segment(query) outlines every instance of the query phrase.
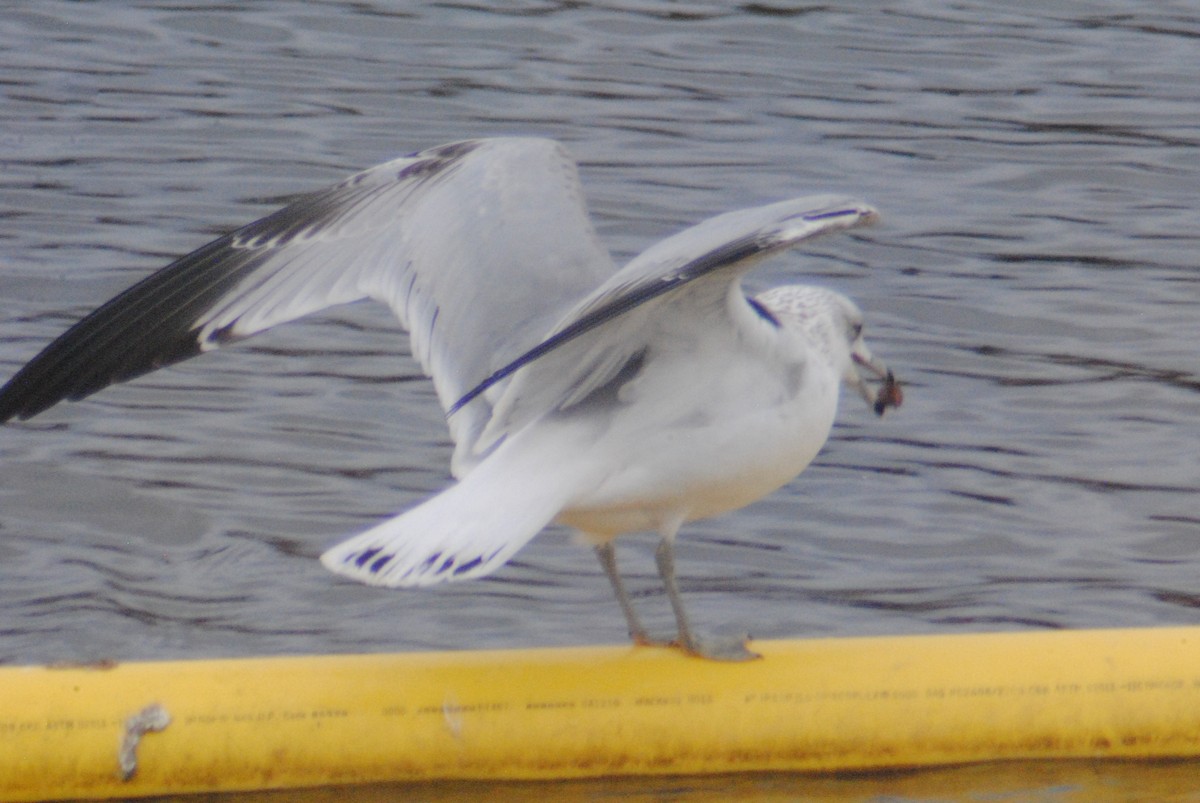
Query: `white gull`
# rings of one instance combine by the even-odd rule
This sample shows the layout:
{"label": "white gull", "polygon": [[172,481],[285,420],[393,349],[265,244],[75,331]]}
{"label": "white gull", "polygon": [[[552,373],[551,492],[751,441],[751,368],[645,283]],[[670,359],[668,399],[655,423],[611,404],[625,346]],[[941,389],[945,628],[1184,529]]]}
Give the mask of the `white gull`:
{"label": "white gull", "polygon": [[[682,524],[742,507],[779,488],[805,469],[828,439],[844,382],[879,413],[901,402],[900,386],[863,343],[863,315],[847,297],[828,289],[790,284],[747,298],[739,280],[759,260],[825,233],[872,222],[877,213],[861,201],[835,196],[810,196],[720,215],[665,239],[618,270],[589,223],[575,165],[560,144],[542,139],[509,138],[455,142],[370,168],[186,255],[112,299],[60,336],[0,388],[0,420],[28,418],[50,407],[329,307],[368,298],[388,303],[410,334],[412,352],[432,379],[455,444],[450,467],[458,482],[425,502],[326,551],[320,559],[331,571],[377,586],[418,586],[490,575],[552,521],[573,527],[595,546],[636,643],[653,643],[635,614],[616,567],[612,541],[628,531],[658,532],[657,565],[677,621],[675,645],[690,654],[729,659],[753,657],[743,644],[704,645],[690,627],[675,582],[673,542]],[[868,386],[860,368],[881,382]]]}

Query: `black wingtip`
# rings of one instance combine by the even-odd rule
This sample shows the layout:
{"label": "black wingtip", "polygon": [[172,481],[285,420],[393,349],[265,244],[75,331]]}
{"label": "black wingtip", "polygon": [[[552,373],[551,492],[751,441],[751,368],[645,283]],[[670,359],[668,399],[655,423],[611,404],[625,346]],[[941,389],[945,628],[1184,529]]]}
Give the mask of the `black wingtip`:
{"label": "black wingtip", "polygon": [[12,377],[0,390],[0,423],[33,418],[61,402],[82,400],[111,385],[131,380],[165,366],[180,362],[202,352],[200,345],[193,332],[184,332],[158,343],[142,342],[106,355],[94,351],[87,342],[81,342],[76,332],[77,327],[87,322],[86,318],[51,343]]}
{"label": "black wingtip", "polygon": [[78,401],[112,384],[127,381],[202,353],[197,319],[259,265],[263,255],[253,249],[232,247],[233,239],[251,229],[247,227],[231,235],[219,238],[142,279],[71,326],[24,366],[0,391],[0,421],[30,418],[64,400]]}

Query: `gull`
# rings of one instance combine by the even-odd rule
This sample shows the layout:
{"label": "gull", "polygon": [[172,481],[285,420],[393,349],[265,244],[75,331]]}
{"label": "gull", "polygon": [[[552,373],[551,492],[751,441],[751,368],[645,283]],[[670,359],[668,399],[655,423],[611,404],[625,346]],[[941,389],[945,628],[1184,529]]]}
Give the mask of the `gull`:
{"label": "gull", "polygon": [[[827,288],[788,284],[751,297],[742,290],[741,277],[763,259],[823,234],[873,222],[878,213],[862,201],[830,195],[808,196],[722,214],[658,242],[618,270],[590,224],[576,165],[560,143],[537,138],[496,138],[454,142],[380,164],[312,194],[181,257],[97,308],[48,345],[0,389],[0,421],[34,416],[64,399],[75,399],[327,308],[368,298],[388,304],[409,334],[412,354],[431,378],[453,439],[452,485],[422,503],[327,550],[320,559],[333,572],[370,584],[398,588],[488,576],[552,522],[575,528],[596,551],[636,645],[670,644],[691,655],[731,661],[756,657],[744,643],[704,642],[692,629],[677,587],[673,543],[681,525],[743,507],[788,483],[812,461],[829,437],[843,383],[859,394],[878,415],[902,402],[901,386],[863,340],[863,314],[848,297]],[[641,624],[617,568],[613,541],[623,533],[658,532],[657,567],[676,620],[677,637],[656,643]]]}

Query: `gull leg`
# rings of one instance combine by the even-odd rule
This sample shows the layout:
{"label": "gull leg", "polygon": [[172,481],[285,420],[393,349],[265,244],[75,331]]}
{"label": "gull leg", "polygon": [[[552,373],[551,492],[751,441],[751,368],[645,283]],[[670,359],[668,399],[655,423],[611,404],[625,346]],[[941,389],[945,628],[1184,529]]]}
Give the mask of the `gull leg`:
{"label": "gull leg", "polygon": [[656,551],[656,560],[659,573],[669,598],[678,625],[678,636],[675,645],[689,655],[713,660],[730,661],[743,661],[762,657],[746,648],[745,639],[735,639],[727,642],[715,643],[703,643],[693,633],[679,593],[675,577],[673,539],[668,537],[663,537]]}
{"label": "gull leg", "polygon": [[596,546],[595,551],[610,582],[627,622],[631,639],[635,645],[642,646],[660,645],[664,644],[651,639],[642,625],[634,609],[630,598],[620,576],[615,557],[615,550],[610,540]]}

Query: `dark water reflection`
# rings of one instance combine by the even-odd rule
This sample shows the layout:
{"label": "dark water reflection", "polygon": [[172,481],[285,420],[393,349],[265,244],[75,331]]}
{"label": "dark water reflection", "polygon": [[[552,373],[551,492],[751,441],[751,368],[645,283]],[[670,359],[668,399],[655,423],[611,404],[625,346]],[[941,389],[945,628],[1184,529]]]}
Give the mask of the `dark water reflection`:
{"label": "dark water reflection", "polygon": [[[8,11],[0,25],[0,198],[0,361],[6,376],[82,312],[169,259],[301,192],[398,153],[467,136],[529,133],[564,139],[578,156],[601,235],[623,257],[683,225],[731,207],[828,189],[856,193],[882,208],[885,225],[770,263],[753,277],[761,285],[804,274],[849,292],[868,312],[874,347],[909,381],[906,407],[880,421],[851,401],[819,462],[784,491],[739,513],[691,527],[681,541],[681,575],[697,619],[712,629],[769,637],[1194,623],[1200,587],[1200,392],[1198,243],[1200,15],[1187,4],[952,5],[914,2],[875,4],[521,3],[504,12],[467,4],[429,4],[398,14],[383,4],[229,3],[217,6],[38,3]],[[622,641],[623,626],[593,559],[557,530],[538,538],[508,569],[485,581],[432,591],[389,593],[336,581],[313,561],[323,547],[445,485],[448,439],[433,397],[386,312],[363,305],[301,323],[0,431],[0,659],[6,662],[456,648]],[[669,615],[652,579],[651,541],[633,538],[623,558],[652,623],[665,626]]]}

